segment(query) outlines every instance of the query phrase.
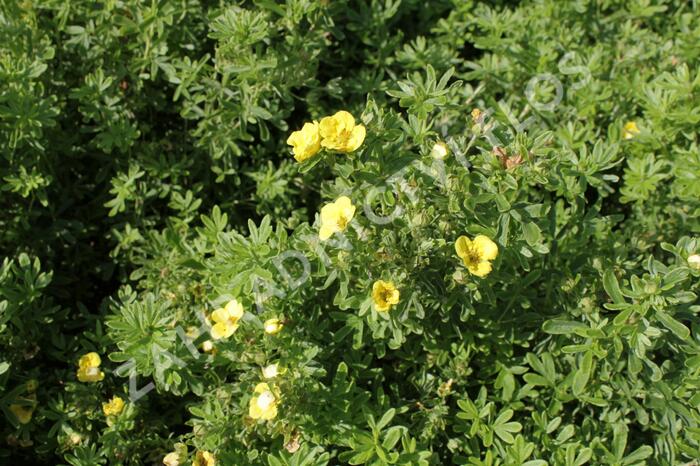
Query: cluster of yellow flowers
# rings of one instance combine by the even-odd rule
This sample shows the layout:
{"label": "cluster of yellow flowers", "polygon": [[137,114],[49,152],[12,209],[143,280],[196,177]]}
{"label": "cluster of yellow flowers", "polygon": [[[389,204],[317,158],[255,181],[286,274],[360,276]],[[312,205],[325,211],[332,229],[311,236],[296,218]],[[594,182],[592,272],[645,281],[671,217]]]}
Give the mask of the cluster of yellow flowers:
{"label": "cluster of yellow flowers", "polygon": [[[166,466],[180,466],[187,463],[188,454],[186,445],[182,443],[177,443],[173,452],[167,454],[163,459],[163,464]],[[216,466],[216,459],[215,455],[208,451],[197,451],[192,462],[192,466]]]}
{"label": "cluster of yellow flowers", "polygon": [[[245,312],[241,303],[232,298],[223,308],[216,309],[212,314],[211,318],[215,323],[211,330],[211,334],[214,339],[224,339],[229,337],[237,330],[239,323]],[[267,383],[259,383],[255,388],[253,396],[250,401],[249,410],[249,415],[254,419],[270,420],[276,417],[279,397],[274,395]],[[280,333],[285,325],[279,318],[272,318],[267,320],[263,323],[264,333],[271,336]],[[277,364],[267,366],[263,370],[263,376],[267,379],[275,378],[279,373]]]}
{"label": "cluster of yellow flowers", "polygon": [[[478,235],[472,240],[465,236],[460,236],[455,243],[456,254],[460,257],[470,273],[479,277],[484,277],[492,271],[492,262],[498,255],[498,248],[495,242],[483,235]],[[354,216],[356,208],[347,196],[341,196],[334,202],[325,205],[321,210],[321,223],[319,234],[320,240],[326,240],[334,234],[345,230]],[[400,293],[393,283],[379,280],[373,284],[372,297],[376,310],[382,312],[387,311],[394,305],[398,304]],[[436,149],[441,152],[446,149],[442,148]]]}
{"label": "cluster of yellow flowers", "polygon": [[299,162],[304,162],[318,153],[322,147],[340,152],[347,153],[357,150],[362,144],[365,138],[366,132],[364,125],[356,125],[354,117],[348,111],[339,111],[333,115],[322,118],[320,122],[315,121],[304,124],[301,130],[295,131],[288,137],[287,144],[292,146],[295,159]]}
{"label": "cluster of yellow flowers", "polygon": [[[211,315],[211,319],[214,323],[211,329],[210,333],[213,338],[217,340],[229,338],[238,329],[240,320],[243,316],[245,312],[241,303],[235,299],[231,299],[224,307],[214,310]],[[269,335],[274,335],[280,332],[284,326],[281,320],[277,318],[272,318],[265,321],[263,325],[265,333]],[[211,341],[204,351],[211,352]]]}
{"label": "cluster of yellow flowers", "polygon": [[[320,124],[307,122],[302,129],[291,134],[286,142],[292,145],[296,160],[301,162],[315,155],[322,146],[343,152],[348,152],[358,149],[365,137],[365,127],[355,124],[352,115],[345,111],[339,111],[333,116],[322,119]],[[456,252],[469,272],[477,277],[484,277],[492,271],[492,262],[498,255],[498,247],[491,239],[483,235],[478,235],[473,239],[460,235],[455,244]],[[333,234],[343,232],[353,219],[356,209],[349,197],[341,196],[334,201],[323,206],[320,213],[319,239],[324,241],[330,238]],[[371,294],[375,309],[380,312],[386,312],[399,303],[400,292],[392,281],[377,280],[373,285]],[[430,155],[437,160],[443,160],[449,155],[449,148],[444,142],[438,141],[432,147]],[[471,115],[476,120],[481,117],[481,112],[477,108]]]}

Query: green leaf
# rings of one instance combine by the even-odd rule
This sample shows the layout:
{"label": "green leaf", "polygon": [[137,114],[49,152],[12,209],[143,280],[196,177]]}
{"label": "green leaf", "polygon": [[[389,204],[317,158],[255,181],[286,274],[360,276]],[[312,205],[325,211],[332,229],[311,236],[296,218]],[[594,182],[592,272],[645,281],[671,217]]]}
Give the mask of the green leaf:
{"label": "green leaf", "polygon": [[607,293],[612,299],[614,303],[624,303],[625,300],[619,286],[616,276],[612,270],[609,269],[604,272],[603,279],[603,286]]}
{"label": "green leaf", "polygon": [[583,393],[589,380],[591,372],[593,360],[593,355],[592,351],[587,351],[583,357],[580,367],[575,373],[572,385],[572,390],[575,396],[579,396]]}
{"label": "green leaf", "polygon": [[690,331],[685,325],[680,322],[676,320],[665,312],[657,309],[656,314],[657,319],[668,329],[672,332],[679,338],[683,340],[687,340],[690,336]]}
{"label": "green leaf", "polygon": [[533,222],[529,222],[522,225],[525,240],[528,244],[533,247],[537,245],[541,240],[541,231],[539,227]]}
{"label": "green leaf", "polygon": [[551,320],[545,321],[542,327],[543,331],[550,334],[559,335],[565,335],[572,334],[577,329],[588,329],[588,326],[580,322],[557,319],[553,319]]}

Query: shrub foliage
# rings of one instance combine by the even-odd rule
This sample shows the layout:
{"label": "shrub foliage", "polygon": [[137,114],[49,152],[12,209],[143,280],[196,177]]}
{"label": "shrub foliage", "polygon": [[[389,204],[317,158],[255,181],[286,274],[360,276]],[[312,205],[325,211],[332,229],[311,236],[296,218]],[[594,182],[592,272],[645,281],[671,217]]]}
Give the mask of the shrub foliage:
{"label": "shrub foliage", "polygon": [[700,459],[700,220],[700,6],[685,0],[433,0],[254,0],[242,1],[178,0],[19,0],[0,3],[0,419],[0,461],[7,464],[132,465],[463,465],[484,466],[680,465]]}

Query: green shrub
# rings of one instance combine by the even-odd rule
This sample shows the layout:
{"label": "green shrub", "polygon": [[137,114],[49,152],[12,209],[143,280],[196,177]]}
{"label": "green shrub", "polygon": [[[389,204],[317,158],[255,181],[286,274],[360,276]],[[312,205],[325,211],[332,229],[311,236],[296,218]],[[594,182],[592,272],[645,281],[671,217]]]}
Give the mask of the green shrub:
{"label": "green shrub", "polygon": [[700,303],[700,156],[697,129],[700,117],[700,15],[696,3],[677,0],[403,1],[256,0],[232,2],[193,0],[22,1],[0,4],[0,240],[0,417],[0,458],[9,464],[330,465],[690,465],[700,458]]}

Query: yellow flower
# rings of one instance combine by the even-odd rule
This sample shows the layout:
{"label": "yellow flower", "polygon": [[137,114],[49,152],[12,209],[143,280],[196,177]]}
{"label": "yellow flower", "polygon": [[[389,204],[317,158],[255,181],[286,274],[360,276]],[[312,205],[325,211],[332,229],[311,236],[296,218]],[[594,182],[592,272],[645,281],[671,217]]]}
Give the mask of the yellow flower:
{"label": "yellow flower", "polygon": [[640,131],[635,121],[630,121],[626,123],[625,124],[623,128],[623,137],[626,141],[627,140],[634,138],[636,135],[640,133]]}
{"label": "yellow flower", "polygon": [[305,123],[301,130],[295,131],[288,137],[287,144],[293,146],[294,157],[298,162],[302,162],[314,156],[321,149],[321,141],[318,122],[314,121],[313,123]]}
{"label": "yellow flower", "polygon": [[259,383],[255,388],[254,395],[251,399],[249,405],[249,416],[254,419],[258,419],[269,420],[274,419],[277,415],[277,407],[278,401],[270,389],[267,383]]}
{"label": "yellow flower", "polygon": [[180,466],[181,462],[180,463],[180,458],[177,452],[171,452],[166,455],[163,459],[163,464],[166,466]]}
{"label": "yellow flower", "polygon": [[33,404],[28,405],[26,404],[10,404],[9,409],[21,424],[26,424],[30,422],[33,414],[34,408]]}
{"label": "yellow flower", "polygon": [[193,462],[193,466],[216,466],[216,460],[215,456],[211,453],[207,451],[197,451],[195,458]]}
{"label": "yellow flower", "polygon": [[498,253],[498,247],[492,240],[483,235],[478,235],[472,240],[464,236],[460,236],[455,243],[455,249],[457,254],[463,261],[470,273],[479,277],[484,277],[490,273],[492,269],[491,261],[497,257]]}
{"label": "yellow flower", "polygon": [[398,304],[400,296],[400,292],[395,286],[393,282],[386,282],[382,280],[378,280],[373,284],[372,291],[372,297],[376,310],[382,312],[388,311],[394,305]]}
{"label": "yellow flower", "polygon": [[100,356],[93,351],[82,356],[79,361],[79,368],[77,372],[77,377],[80,382],[96,382],[104,379],[104,373],[99,368],[101,361]]}
{"label": "yellow flower", "polygon": [[700,270],[700,255],[696,254],[694,254],[689,256],[687,260],[689,267],[695,270]]}
{"label": "yellow flower", "polygon": [[439,160],[444,160],[448,156],[449,152],[448,146],[443,142],[436,142],[433,147],[431,151],[431,155],[434,159]]}
{"label": "yellow flower", "polygon": [[209,353],[215,354],[216,353],[214,345],[212,341],[210,340],[206,340],[201,344],[201,348],[204,352]]}
{"label": "yellow flower", "polygon": [[179,466],[187,461],[187,446],[182,443],[176,443],[174,451],[167,454],[163,459],[163,464],[166,466]]}
{"label": "yellow flower", "polygon": [[212,319],[215,323],[211,330],[211,336],[215,339],[228,338],[237,330],[239,319],[243,316],[244,312],[242,305],[235,299],[231,299],[223,308],[216,309],[212,314]]}
{"label": "yellow flower", "polygon": [[262,371],[263,376],[265,379],[269,379],[277,377],[279,373],[278,366],[277,364],[272,364],[263,368]]}
{"label": "yellow flower", "polygon": [[475,108],[471,111],[471,115],[473,122],[478,123],[482,115],[482,111],[478,108]]}
{"label": "yellow flower", "polygon": [[343,152],[352,152],[359,148],[365,139],[366,131],[364,125],[355,125],[354,117],[348,111],[340,111],[332,116],[321,119],[319,126],[322,147]]}
{"label": "yellow flower", "polygon": [[340,196],[335,202],[327,204],[321,209],[320,218],[321,216],[321,225],[319,233],[319,238],[324,241],[337,232],[344,231],[352,219],[354,215],[356,208],[347,196]]}
{"label": "yellow flower", "polygon": [[278,333],[282,330],[284,326],[278,318],[272,318],[274,319],[269,319],[264,322],[264,330],[266,334],[270,335],[274,335]]}
{"label": "yellow flower", "polygon": [[83,440],[82,436],[77,433],[73,432],[75,433],[71,433],[68,439],[71,444],[74,445],[79,445],[82,441]]}
{"label": "yellow flower", "polygon": [[123,399],[119,396],[115,396],[108,402],[102,404],[102,408],[105,416],[115,415],[115,416],[121,413],[123,409],[125,404]]}

